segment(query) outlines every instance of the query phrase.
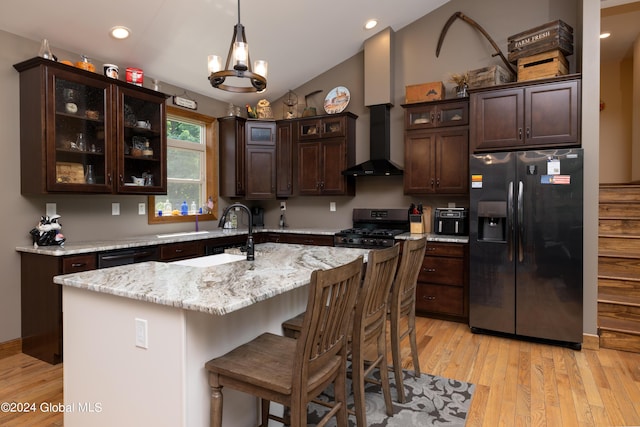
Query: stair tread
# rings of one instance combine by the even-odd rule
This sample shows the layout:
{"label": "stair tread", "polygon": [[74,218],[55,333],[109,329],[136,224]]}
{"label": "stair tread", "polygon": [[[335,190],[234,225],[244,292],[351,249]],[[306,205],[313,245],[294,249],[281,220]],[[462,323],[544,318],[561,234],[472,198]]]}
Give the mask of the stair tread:
{"label": "stair tread", "polygon": [[607,292],[600,289],[598,293],[598,303],[604,303],[620,305],[636,307],[640,307],[640,297],[637,297],[625,295],[619,295]]}
{"label": "stair tread", "polygon": [[627,276],[617,273],[608,274],[605,272],[599,271],[598,274],[597,278],[600,279],[606,279],[619,280],[636,282],[640,282],[640,274],[637,276]]}
{"label": "stair tread", "polygon": [[618,253],[617,251],[600,251],[599,249],[598,255],[599,257],[618,258],[636,259],[640,259],[640,252],[638,253],[630,253],[628,250],[622,253]]}
{"label": "stair tread", "polygon": [[636,335],[640,338],[640,323],[631,321],[603,317],[599,317],[598,321],[600,330],[604,330],[623,333],[627,334]]}

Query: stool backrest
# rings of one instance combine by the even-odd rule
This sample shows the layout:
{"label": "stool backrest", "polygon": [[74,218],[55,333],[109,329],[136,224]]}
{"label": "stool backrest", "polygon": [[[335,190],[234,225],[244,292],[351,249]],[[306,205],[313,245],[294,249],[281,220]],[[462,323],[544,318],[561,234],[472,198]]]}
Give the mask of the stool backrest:
{"label": "stool backrest", "polygon": [[[300,336],[297,341],[296,352],[298,356],[294,364],[294,385],[305,391],[309,372],[322,372],[322,367],[333,365],[332,360],[338,356],[343,357],[346,363],[346,341],[348,322],[354,307],[361,280],[363,267],[363,256],[347,264],[332,269],[312,271],[307,307],[303,322]],[[327,372],[327,378],[332,373]]]}
{"label": "stool backrest", "polygon": [[353,343],[359,343],[365,342],[370,338],[385,330],[388,304],[388,296],[397,270],[400,246],[397,244],[392,247],[376,250],[369,252],[363,284],[357,299],[353,328]]}
{"label": "stool backrest", "polygon": [[415,296],[418,276],[423,263],[427,245],[426,237],[416,240],[406,240],[404,243],[400,263],[399,261],[398,271],[392,287],[391,302],[391,311],[398,315],[407,315],[415,312]]}

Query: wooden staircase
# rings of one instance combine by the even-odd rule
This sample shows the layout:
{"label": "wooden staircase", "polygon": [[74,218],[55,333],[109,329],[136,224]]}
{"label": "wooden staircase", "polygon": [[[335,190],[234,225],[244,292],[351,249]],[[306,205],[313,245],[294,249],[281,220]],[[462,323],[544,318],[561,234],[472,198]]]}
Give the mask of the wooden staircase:
{"label": "wooden staircase", "polygon": [[598,291],[598,324],[600,347],[640,353],[640,185],[632,184],[601,184],[599,196]]}

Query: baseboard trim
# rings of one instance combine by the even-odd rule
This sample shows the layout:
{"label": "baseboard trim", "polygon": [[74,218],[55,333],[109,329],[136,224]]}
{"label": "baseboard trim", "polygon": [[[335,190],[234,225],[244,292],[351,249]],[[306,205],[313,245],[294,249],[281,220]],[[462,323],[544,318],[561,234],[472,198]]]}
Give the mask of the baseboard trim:
{"label": "baseboard trim", "polygon": [[20,337],[16,339],[0,343],[0,359],[14,355],[22,352],[22,341]]}
{"label": "baseboard trim", "polygon": [[584,333],[586,334],[583,334],[583,340],[582,347],[583,349],[594,350],[599,350],[600,348],[599,337],[598,335],[588,334]]}

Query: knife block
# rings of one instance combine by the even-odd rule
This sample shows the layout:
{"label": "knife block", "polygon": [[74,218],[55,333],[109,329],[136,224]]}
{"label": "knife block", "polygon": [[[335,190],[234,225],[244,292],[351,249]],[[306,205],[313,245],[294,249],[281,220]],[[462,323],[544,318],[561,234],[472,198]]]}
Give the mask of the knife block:
{"label": "knife block", "polygon": [[421,214],[410,214],[409,218],[410,220],[410,233],[415,234],[422,234],[425,232],[424,229],[423,215]]}

